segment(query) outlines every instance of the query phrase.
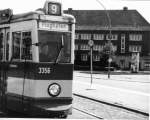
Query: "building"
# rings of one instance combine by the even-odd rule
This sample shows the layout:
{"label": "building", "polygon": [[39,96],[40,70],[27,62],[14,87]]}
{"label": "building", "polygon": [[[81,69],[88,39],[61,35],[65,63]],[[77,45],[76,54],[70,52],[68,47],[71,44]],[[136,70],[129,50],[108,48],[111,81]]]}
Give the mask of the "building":
{"label": "building", "polygon": [[[115,53],[115,57],[113,58],[113,62],[114,62],[122,69],[130,69],[131,60],[131,56],[133,52],[139,52],[140,56],[140,69],[143,70],[150,70],[150,25],[137,10],[130,10],[129,11],[127,7],[124,7],[123,10],[107,10],[109,11],[101,10],[74,10],[70,8],[64,12],[71,14],[76,17],[75,42],[75,66],[87,68],[89,68],[90,64],[90,59],[89,50],[90,48],[87,41],[92,40],[94,41],[93,52],[93,63],[95,67],[100,68],[99,63],[101,60],[100,51],[102,51],[104,46],[110,39],[109,35],[110,31],[110,23],[111,22],[111,28],[112,37],[111,41],[113,45],[116,52]],[[110,19],[111,21],[108,20],[108,14],[106,13],[109,13]]]}

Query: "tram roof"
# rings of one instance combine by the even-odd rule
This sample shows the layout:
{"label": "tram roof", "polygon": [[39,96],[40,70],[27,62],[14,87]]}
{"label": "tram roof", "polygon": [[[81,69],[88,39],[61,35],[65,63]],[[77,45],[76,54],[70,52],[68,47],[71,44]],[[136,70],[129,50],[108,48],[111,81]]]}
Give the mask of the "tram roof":
{"label": "tram roof", "polygon": [[42,11],[32,11],[34,12],[29,12],[20,14],[16,14],[11,16],[9,22],[1,23],[2,24],[7,24],[17,22],[31,20],[40,20],[38,19],[45,20],[60,21],[63,22],[69,22],[69,21],[74,23],[75,22],[75,18],[71,15],[67,14],[62,14],[61,16],[57,16],[47,15]]}
{"label": "tram roof", "polygon": [[50,20],[54,18],[54,17],[59,19],[54,19],[55,21],[59,20],[57,21],[61,20],[65,20],[63,21],[67,20],[68,23],[68,20],[74,22],[75,22],[74,19],[75,18],[71,15],[67,14],[63,14],[60,16],[45,15],[42,11],[33,11],[35,12],[31,12],[15,15],[13,15],[11,19],[11,22],[15,22],[29,20],[44,19],[49,20],[50,18]]}
{"label": "tram roof", "polygon": [[10,22],[14,22],[27,20],[38,19],[39,19],[39,15],[41,14],[34,12],[30,12],[21,14],[12,15]]}

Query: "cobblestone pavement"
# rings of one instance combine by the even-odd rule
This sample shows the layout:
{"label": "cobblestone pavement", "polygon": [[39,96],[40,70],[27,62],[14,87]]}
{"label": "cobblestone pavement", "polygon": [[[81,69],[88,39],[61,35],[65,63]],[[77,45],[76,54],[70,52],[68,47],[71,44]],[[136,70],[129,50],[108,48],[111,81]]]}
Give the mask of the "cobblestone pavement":
{"label": "cobblestone pavement", "polygon": [[[73,105],[74,106],[78,108],[94,114],[103,118],[111,120],[148,120],[148,116],[141,114],[135,112],[120,108],[116,107],[101,103],[89,100],[89,99],[82,98],[80,97],[74,96],[74,100]],[[75,118],[74,118],[72,119],[77,119]]]}

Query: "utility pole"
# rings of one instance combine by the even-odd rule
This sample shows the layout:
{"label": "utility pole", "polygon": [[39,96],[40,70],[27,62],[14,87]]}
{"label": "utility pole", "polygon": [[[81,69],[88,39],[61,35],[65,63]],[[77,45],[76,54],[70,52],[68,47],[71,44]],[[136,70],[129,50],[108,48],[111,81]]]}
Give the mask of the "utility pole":
{"label": "utility pole", "polygon": [[[105,6],[104,6],[100,0],[95,0],[104,8],[107,18],[108,18],[108,22],[109,34],[110,38],[111,37],[108,42],[109,42],[109,45],[111,45],[112,34],[111,31],[112,27],[111,22],[111,18],[109,12],[109,10],[108,12]],[[110,60],[111,61],[110,57],[111,52],[110,54],[109,52],[108,66],[108,78],[110,78],[110,64],[111,62],[109,62]]]}
{"label": "utility pole", "polygon": [[90,48],[90,67],[91,79],[91,84],[92,86],[93,78],[92,76],[93,72],[93,50],[91,46]]}
{"label": "utility pole", "polygon": [[111,66],[112,59],[111,56],[112,49],[111,42],[112,35],[110,33],[110,37],[108,42],[109,48],[108,61],[108,79],[110,79]]}
{"label": "utility pole", "polygon": [[92,77],[93,73],[93,49],[94,41],[93,40],[90,40],[89,39],[88,44],[90,47],[90,67],[91,81],[91,85],[92,87],[93,79],[93,75]]}

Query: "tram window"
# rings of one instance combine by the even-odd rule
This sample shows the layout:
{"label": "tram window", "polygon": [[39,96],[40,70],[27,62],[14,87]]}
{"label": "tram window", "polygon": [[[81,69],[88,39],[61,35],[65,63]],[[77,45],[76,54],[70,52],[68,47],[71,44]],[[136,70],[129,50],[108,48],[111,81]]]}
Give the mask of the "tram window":
{"label": "tram window", "polygon": [[31,43],[32,45],[31,36],[31,32],[23,32],[22,35],[22,45],[21,49],[22,47],[21,54],[21,59],[25,59],[26,57],[27,60],[31,60],[32,58],[32,54],[31,47],[32,49]]}
{"label": "tram window", "polygon": [[0,60],[4,59],[3,58],[3,33],[0,33]]}
{"label": "tram window", "polygon": [[71,34],[70,33],[66,33],[62,35],[64,40],[64,46],[63,51],[60,57],[59,59],[58,57],[58,62],[70,62],[71,58],[70,60],[71,54]]}
{"label": "tram window", "polygon": [[53,62],[66,63],[70,62],[71,58],[71,41],[70,43],[71,38],[71,34],[69,33],[62,33],[46,31],[39,31],[39,41],[41,44],[39,47],[39,58],[40,62]]}
{"label": "tram window", "polygon": [[6,48],[6,60],[8,60],[9,56],[9,39],[10,33],[8,31],[7,35],[7,39]]}
{"label": "tram window", "polygon": [[31,32],[27,32],[29,31],[25,32],[13,32],[12,37],[13,35],[13,59],[21,59],[19,60],[23,59],[21,60],[25,59],[28,60],[32,60],[32,54],[31,47],[32,47],[31,45],[32,41],[31,36]]}
{"label": "tram window", "polygon": [[13,43],[13,59],[20,59],[20,46],[21,36],[21,32],[14,32],[12,33]]}

